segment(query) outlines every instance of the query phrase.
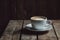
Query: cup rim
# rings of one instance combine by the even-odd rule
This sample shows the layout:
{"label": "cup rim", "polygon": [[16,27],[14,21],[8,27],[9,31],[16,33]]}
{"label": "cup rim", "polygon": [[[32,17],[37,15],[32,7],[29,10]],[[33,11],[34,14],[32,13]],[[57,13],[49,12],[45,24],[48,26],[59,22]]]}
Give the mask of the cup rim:
{"label": "cup rim", "polygon": [[[31,18],[35,17],[39,17],[44,19],[44,20],[48,18],[45,16],[33,16],[29,19],[34,20]],[[35,21],[40,21],[38,20],[37,20]]]}

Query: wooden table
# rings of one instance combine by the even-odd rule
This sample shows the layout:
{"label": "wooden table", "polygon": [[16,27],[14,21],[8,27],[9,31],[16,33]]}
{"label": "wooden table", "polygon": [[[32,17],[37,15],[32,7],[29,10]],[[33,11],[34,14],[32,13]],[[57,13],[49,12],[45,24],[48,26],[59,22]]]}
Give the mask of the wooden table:
{"label": "wooden table", "polygon": [[[60,40],[60,20],[52,20],[53,24],[53,29],[51,30],[47,33],[44,32],[46,34],[39,34],[43,32],[41,32],[40,33],[38,32],[34,32],[23,29],[24,28],[26,24],[31,23],[31,21],[29,20],[10,20],[5,31],[4,31],[3,35],[0,39],[1,40]],[[22,29],[24,30],[21,30]]]}

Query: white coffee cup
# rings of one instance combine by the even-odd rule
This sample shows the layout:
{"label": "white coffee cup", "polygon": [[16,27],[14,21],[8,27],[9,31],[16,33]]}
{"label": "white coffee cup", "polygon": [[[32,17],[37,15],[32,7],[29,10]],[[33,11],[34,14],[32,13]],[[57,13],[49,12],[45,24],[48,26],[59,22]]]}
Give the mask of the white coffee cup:
{"label": "white coffee cup", "polygon": [[45,26],[47,22],[47,17],[43,16],[34,16],[32,17],[31,18],[32,28],[37,29],[43,29]]}

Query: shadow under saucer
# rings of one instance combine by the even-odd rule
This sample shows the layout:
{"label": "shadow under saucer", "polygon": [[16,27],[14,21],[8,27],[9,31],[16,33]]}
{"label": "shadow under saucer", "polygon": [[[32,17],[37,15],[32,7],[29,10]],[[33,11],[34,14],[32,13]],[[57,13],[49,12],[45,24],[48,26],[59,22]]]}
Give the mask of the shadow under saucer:
{"label": "shadow under saucer", "polygon": [[13,34],[19,34],[22,33],[20,34],[31,35],[43,35],[49,32],[50,31],[32,31],[25,28],[24,28],[20,30],[18,30],[13,32]]}
{"label": "shadow under saucer", "polygon": [[48,33],[50,31],[35,31],[27,30],[26,28],[22,28],[24,29],[21,29],[21,33],[27,35],[42,35]]}

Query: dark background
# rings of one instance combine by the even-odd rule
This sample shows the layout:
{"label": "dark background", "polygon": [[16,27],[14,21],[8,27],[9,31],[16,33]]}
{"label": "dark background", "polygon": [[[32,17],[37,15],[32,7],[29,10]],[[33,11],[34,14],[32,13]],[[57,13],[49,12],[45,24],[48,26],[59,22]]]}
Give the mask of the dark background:
{"label": "dark background", "polygon": [[60,10],[59,1],[57,0],[0,0],[0,36],[2,34],[7,25],[9,21],[9,20],[14,19],[14,20],[19,19],[30,19],[31,16],[45,16],[49,18],[47,19],[60,19],[60,14],[59,10],[60,12],[59,8]]}
{"label": "dark background", "polygon": [[16,6],[17,10],[17,18],[20,19],[28,19],[32,16],[36,16],[34,15],[41,16],[45,16],[49,18],[47,19],[60,19],[59,15],[60,17],[59,10],[59,4],[58,0],[17,0],[17,8]]}

